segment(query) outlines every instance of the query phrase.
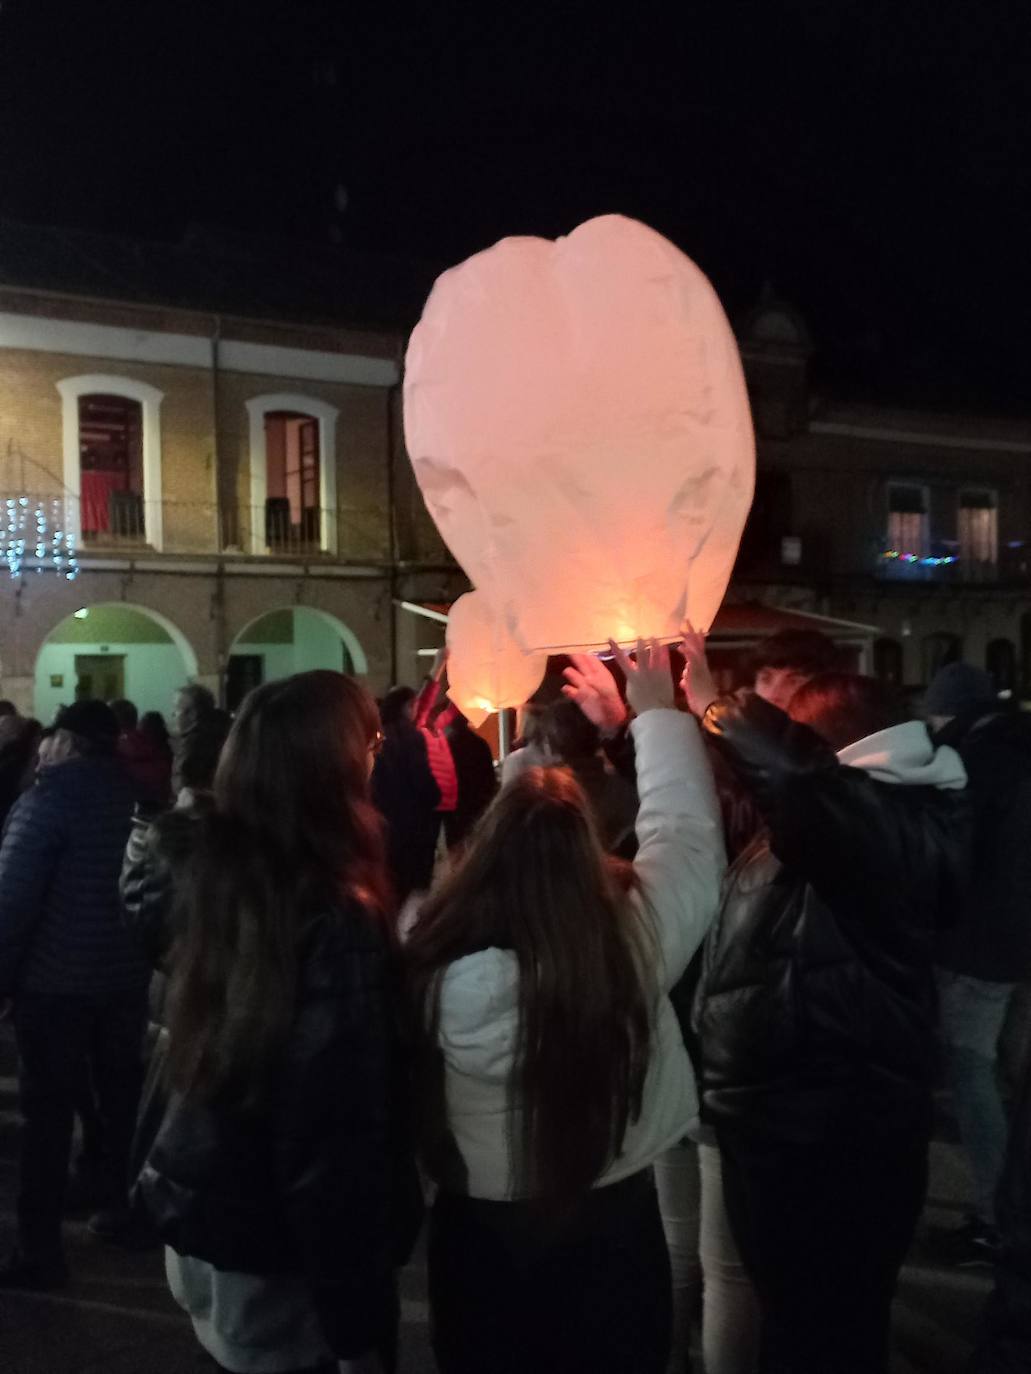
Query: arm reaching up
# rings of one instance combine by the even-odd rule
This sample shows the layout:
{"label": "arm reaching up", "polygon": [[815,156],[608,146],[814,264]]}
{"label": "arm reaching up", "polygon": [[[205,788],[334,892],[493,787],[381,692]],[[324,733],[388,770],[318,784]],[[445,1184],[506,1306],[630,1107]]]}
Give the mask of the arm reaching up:
{"label": "arm reaching up", "polygon": [[654,642],[639,645],[635,663],[614,645],[616,658],[627,677],[627,697],[638,716],[631,728],[636,748],[638,790],[640,797],[637,830],[640,848],[634,865],[649,912],[653,918],[662,959],[660,986],[666,992],[676,983],[701,943],[716,914],[725,862],[722,832],[714,784],[697,724],[689,717],[673,708],[673,687],[668,650]]}
{"label": "arm reaching up", "polygon": [[574,701],[585,715],[600,731],[603,737],[614,737],[627,724],[628,713],[614,676],[596,656],[585,654],[571,655],[571,666],[563,670],[566,683],[562,690],[567,699]]}
{"label": "arm reaching up", "polygon": [[667,648],[654,640],[645,641],[639,640],[634,660],[614,642],[610,640],[610,648],[626,679],[627,702],[637,716],[654,709],[674,709],[674,699],[669,652]]}
{"label": "arm reaching up", "polygon": [[718,694],[707,658],[704,635],[694,629],[690,622],[684,622],[682,649],[685,664],[681,685],[691,713],[701,721],[710,705],[717,699]]}

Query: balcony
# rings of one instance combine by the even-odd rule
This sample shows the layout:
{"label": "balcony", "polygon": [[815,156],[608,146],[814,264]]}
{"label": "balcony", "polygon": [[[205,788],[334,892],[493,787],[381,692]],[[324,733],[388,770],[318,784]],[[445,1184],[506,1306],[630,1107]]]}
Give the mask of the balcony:
{"label": "balcony", "polygon": [[304,510],[295,523],[288,506],[271,500],[261,507],[241,507],[220,512],[214,502],[146,501],[139,493],[110,492],[106,504],[58,493],[0,494],[0,559],[16,576],[23,563],[64,568],[80,557],[122,557],[134,560],[161,555],[222,555],[303,562],[340,560],[378,562],[385,559],[380,521],[328,510]]}
{"label": "balcony", "polygon": [[999,550],[999,560],[991,562],[964,558],[958,543],[940,542],[932,545],[929,554],[922,556],[884,547],[878,552],[873,573],[880,580],[893,582],[964,586],[1010,584],[1026,584],[1031,582],[1031,540],[1010,542]]}

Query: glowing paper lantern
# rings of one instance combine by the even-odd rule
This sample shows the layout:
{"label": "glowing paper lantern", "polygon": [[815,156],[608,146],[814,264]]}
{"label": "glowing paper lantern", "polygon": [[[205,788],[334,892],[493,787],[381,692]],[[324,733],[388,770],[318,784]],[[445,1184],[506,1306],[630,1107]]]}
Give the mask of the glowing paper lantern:
{"label": "glowing paper lantern", "polygon": [[698,628],[708,629],[726,589],[754,488],[754,442],[744,380],[733,335],[713,288],[697,267],[667,240],[637,221],[610,215],[587,222],[563,240],[512,237],[440,276],[407,349],[404,409],[406,444],[427,505],[445,541],[478,589],[524,647],[533,650],[601,646],[609,637],[674,636],[686,613]]}
{"label": "glowing paper lantern", "polygon": [[446,637],[449,651],[448,668],[448,696],[476,728],[482,725],[489,715],[502,709],[521,705],[533,695],[543,678],[547,664],[547,655],[526,654],[512,639],[501,622],[477,591],[461,596],[450,609]]}

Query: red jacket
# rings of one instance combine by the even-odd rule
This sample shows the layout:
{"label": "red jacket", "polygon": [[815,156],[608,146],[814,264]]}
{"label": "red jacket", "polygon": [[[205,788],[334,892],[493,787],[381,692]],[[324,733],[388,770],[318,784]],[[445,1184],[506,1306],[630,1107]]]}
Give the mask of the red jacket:
{"label": "red jacket", "polygon": [[432,725],[428,722],[439,697],[440,684],[437,680],[429,679],[421,690],[414,705],[413,721],[424,737],[430,769],[442,796],[437,810],[441,812],[454,812],[458,804],[458,779],[449,743],[438,720]]}

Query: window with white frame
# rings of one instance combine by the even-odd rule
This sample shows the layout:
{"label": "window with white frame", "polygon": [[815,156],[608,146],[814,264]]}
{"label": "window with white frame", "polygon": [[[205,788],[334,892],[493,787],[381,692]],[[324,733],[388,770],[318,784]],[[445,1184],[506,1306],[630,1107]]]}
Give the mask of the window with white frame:
{"label": "window with white frame", "polygon": [[964,564],[995,565],[998,560],[998,510],[997,493],[986,489],[962,489],[959,496],[958,525],[959,558]]}
{"label": "window with white frame", "polygon": [[926,558],[930,552],[929,496],[926,486],[900,483],[890,483],[888,489],[888,511],[887,544],[888,552],[904,558]]}
{"label": "window with white frame", "polygon": [[336,437],[337,408],[312,397],[292,392],[259,395],[245,401],[250,427],[250,546],[253,553],[320,550],[329,553],[337,552]]}
{"label": "window with white frame", "polygon": [[164,395],[157,388],[130,378],[106,374],[86,374],[63,379],[55,384],[62,398],[63,472],[65,488],[72,500],[67,519],[72,534],[92,543],[144,541],[158,551],[163,544],[160,406]]}

